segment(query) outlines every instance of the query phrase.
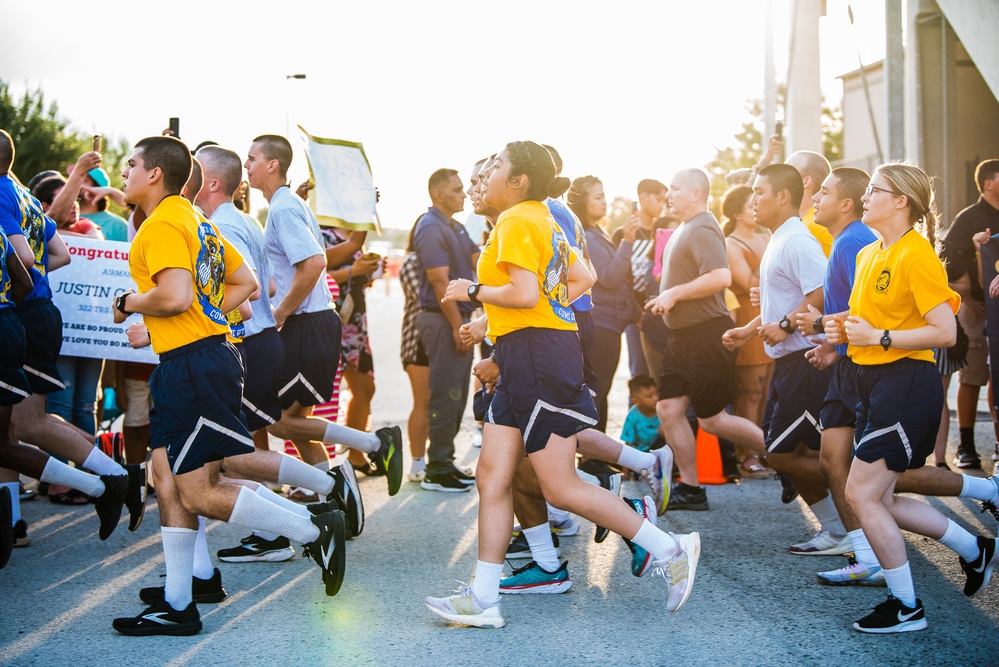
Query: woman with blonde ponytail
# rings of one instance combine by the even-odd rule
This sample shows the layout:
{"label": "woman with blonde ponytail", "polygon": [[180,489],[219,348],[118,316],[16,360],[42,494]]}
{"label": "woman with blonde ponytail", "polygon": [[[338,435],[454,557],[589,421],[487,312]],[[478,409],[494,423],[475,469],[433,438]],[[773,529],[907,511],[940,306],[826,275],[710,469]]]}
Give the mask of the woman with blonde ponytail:
{"label": "woman with blonde ponytail", "polygon": [[933,538],[958,553],[967,578],[964,591],[969,597],[987,585],[996,561],[996,540],[973,536],[930,505],[915,499],[893,495],[900,473],[921,467],[933,450],[944,398],[939,373],[934,365],[933,348],[953,346],[956,338],[955,316],[961,299],[948,285],[946,273],[934,250],[936,219],[932,211],[933,193],[929,178],[920,168],[900,162],[878,166],[864,195],[864,222],[882,237],[859,252],[848,318],[833,317],[825,330],[830,343],[849,342],[848,354],[857,365],[858,401],[854,442],[855,455],[847,481],[846,497],[878,559],[890,592],[887,600],[853,625],[854,630],[870,633],[889,633],[919,630],[927,627],[923,604],[915,595],[902,529]]}

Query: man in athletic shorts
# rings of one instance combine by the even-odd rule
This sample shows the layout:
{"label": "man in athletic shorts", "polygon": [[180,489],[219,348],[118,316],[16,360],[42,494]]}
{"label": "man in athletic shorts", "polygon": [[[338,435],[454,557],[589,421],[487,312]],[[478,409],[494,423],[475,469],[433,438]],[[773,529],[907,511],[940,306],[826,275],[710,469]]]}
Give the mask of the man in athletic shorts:
{"label": "man in athletic shorts", "polygon": [[123,323],[131,313],[141,314],[154,350],[161,360],[149,383],[155,405],[151,415],[151,442],[159,501],[166,572],[164,594],[136,617],[114,619],[114,629],[128,635],[187,635],[199,632],[202,626],[192,595],[192,576],[199,514],[247,527],[280,533],[303,544],[307,555],[320,565],[327,595],[336,595],[343,578],[345,526],[343,514],[337,510],[307,517],[289,510],[242,485],[219,483],[223,460],[228,468],[238,463],[275,475],[281,464],[281,454],[256,450],[240,416],[243,372],[238,353],[227,340],[227,314],[244,302],[259,285],[237,251],[179,194],[190,176],[192,162],[187,146],[172,137],[150,137],[137,142],[123,174],[126,200],[149,214],[132,243],[129,267],[139,293],[126,292],[113,299],[114,322]]}
{"label": "man in athletic shorts", "polygon": [[731,327],[732,321],[724,302],[723,292],[731,283],[724,237],[717,221],[706,208],[710,187],[707,175],[701,169],[686,169],[677,173],[669,187],[667,200],[671,213],[682,220],[665,249],[660,294],[645,305],[646,309],[663,316],[669,331],[661,369],[660,398],[657,409],[667,443],[672,448],[682,480],[675,485],[669,495],[668,509],[708,510],[706,491],[699,484],[696,462],[696,445],[693,433],[685,417],[687,406],[693,404],[700,428],[760,453],[765,451],[762,431],[753,422],[727,413],[726,408],[732,401],[731,389],[735,355],[722,345],[722,335]]}
{"label": "man in athletic shorts", "polygon": [[264,237],[266,251],[277,289],[272,301],[274,320],[284,346],[284,361],[278,382],[282,418],[268,429],[274,436],[293,441],[306,462],[329,469],[329,457],[321,443],[336,443],[368,453],[376,467],[387,475],[389,495],[397,494],[402,478],[402,431],[396,426],[379,429],[375,434],[354,430],[311,415],[313,406],[330,400],[340,355],[341,327],[325,278],[326,260],[317,219],[307,205],[287,186],[287,172],[292,160],[292,148],[286,138],[276,135],[260,135],[251,144],[245,164],[249,185],[261,191],[270,204]]}
{"label": "man in athletic shorts", "polygon": [[813,346],[797,328],[797,314],[822,305],[823,283],[826,272],[826,259],[818,242],[797,216],[803,194],[802,178],[791,165],[777,164],[762,168],[755,180],[751,199],[757,223],[770,229],[773,234],[761,261],[760,270],[761,315],[745,325],[726,332],[724,339],[727,348],[734,349],[758,334],[764,339],[767,354],[776,360],[764,417],[768,460],[774,469],[790,478],[819,521],[821,528],[812,540],[789,547],[789,553],[804,555],[842,554],[850,546],[818,460],[820,440],[819,414],[828,386],[828,375],[810,364],[804,354]]}
{"label": "man in athletic shorts", "polygon": [[[62,317],[52,301],[47,273],[69,263],[70,257],[67,248],[55,230],[55,223],[43,214],[41,205],[10,173],[15,158],[15,147],[10,135],[0,129],[0,227],[33,280],[33,289],[13,311],[25,331],[26,345],[23,368],[31,390],[29,395],[13,407],[12,420],[16,438],[52,454],[69,459],[104,479],[83,479],[74,474],[79,472],[67,466],[49,466],[40,481],[69,486],[97,498],[96,507],[101,523],[98,537],[107,539],[118,523],[123,503],[128,505],[130,516],[129,529],[135,531],[141,522],[144,510],[144,471],[137,465],[125,468],[103,453],[79,429],[45,412],[45,395],[64,388],[56,364],[62,344]],[[17,482],[17,475],[0,473],[3,484]]]}

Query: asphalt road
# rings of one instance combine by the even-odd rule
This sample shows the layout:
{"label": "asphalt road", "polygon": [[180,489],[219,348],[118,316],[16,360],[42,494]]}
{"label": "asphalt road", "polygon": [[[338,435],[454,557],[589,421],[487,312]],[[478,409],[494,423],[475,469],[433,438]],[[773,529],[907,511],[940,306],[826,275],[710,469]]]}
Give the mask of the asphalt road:
{"label": "asphalt road", "polygon": [[[843,565],[841,557],[796,557],[786,554],[786,545],[806,539],[815,528],[798,502],[782,506],[776,481],[753,481],[709,489],[710,512],[674,512],[659,520],[660,526],[675,532],[701,531],[703,549],[692,598],[678,614],[666,613],[663,581],[631,576],[629,550],[613,535],[600,545],[592,543],[593,526],[582,519],[580,535],[561,541],[575,585],[566,595],[516,596],[503,600],[507,628],[491,631],[451,626],[423,608],[422,597],[445,594],[469,577],[475,563],[477,494],[438,494],[406,482],[397,497],[388,498],[383,478],[361,479],[368,520],[362,537],[348,543],[346,580],[335,599],[324,596],[317,566],[300,558],[277,564],[220,564],[229,597],[221,604],[200,606],[205,631],[190,638],[129,638],[112,631],[111,618],[139,613],[138,588],[159,584],[163,566],[156,502],[150,501],[144,524],[133,534],[122,524],[106,543],[98,541],[93,509],[55,506],[39,499],[22,505],[33,545],[17,551],[0,575],[0,665],[180,665],[184,664],[391,665],[487,664],[770,665],[999,665],[999,582],[970,600],[962,595],[963,577],[954,553],[921,536],[907,539],[916,588],[927,607],[928,630],[892,636],[866,636],[850,631],[850,624],[886,597],[885,589],[846,589],[817,586],[814,572]],[[410,403],[409,387],[397,357],[401,295],[396,283],[388,296],[381,285],[369,295],[378,384],[374,405],[374,426],[405,422]],[[975,533],[995,535],[996,523],[972,501],[931,498],[933,504]],[[237,544],[246,531],[213,521],[208,526],[211,551]],[[623,363],[613,398],[609,432],[618,434],[625,410]],[[478,451],[470,447],[471,414],[457,442],[460,463],[474,465]],[[977,434],[983,458],[988,458],[989,425],[980,421]],[[641,494],[642,486],[628,481],[624,494]]]}

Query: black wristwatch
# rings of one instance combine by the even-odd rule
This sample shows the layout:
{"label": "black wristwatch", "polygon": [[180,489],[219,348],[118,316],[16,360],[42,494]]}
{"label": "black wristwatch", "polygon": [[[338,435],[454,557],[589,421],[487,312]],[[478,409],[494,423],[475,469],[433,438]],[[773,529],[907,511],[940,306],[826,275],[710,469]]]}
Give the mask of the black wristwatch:
{"label": "black wristwatch", "polygon": [[889,347],[891,346],[892,340],[890,335],[889,330],[885,330],[882,337],[880,341],[884,351],[888,351]]}
{"label": "black wristwatch", "polygon": [[115,305],[116,309],[126,315],[133,314],[126,310],[126,297],[134,292],[126,291],[117,296],[115,301]]}
{"label": "black wristwatch", "polygon": [[791,335],[794,332],[795,328],[792,324],[788,316],[784,316],[780,321],[778,327],[783,331]]}
{"label": "black wristwatch", "polygon": [[472,283],[467,290],[467,295],[470,301],[473,305],[477,306],[481,305],[477,297],[481,286],[479,283]]}
{"label": "black wristwatch", "polygon": [[813,328],[815,332],[820,334],[824,333],[824,327],[822,319],[823,315],[818,316],[813,324]]}

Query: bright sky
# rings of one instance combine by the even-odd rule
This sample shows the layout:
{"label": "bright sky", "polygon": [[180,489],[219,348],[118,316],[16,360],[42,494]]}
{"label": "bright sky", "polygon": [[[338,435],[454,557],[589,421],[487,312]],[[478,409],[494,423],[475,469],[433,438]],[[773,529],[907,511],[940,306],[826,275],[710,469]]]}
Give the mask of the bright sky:
{"label": "bright sky", "polygon": [[[315,135],[363,142],[381,197],[379,213],[384,226],[407,228],[429,204],[425,181],[436,168],[457,168],[465,181],[473,163],[514,139],[531,139],[558,147],[568,176],[597,174],[609,196],[633,197],[638,180],[650,177],[667,182],[677,169],[704,164],[740,130],[748,98],[763,98],[763,0],[507,0],[498,3],[461,0],[341,0],[238,3],[184,0],[161,3],[109,0],[33,0],[4,6],[5,37],[0,42],[1,76],[18,96],[26,87],[40,87],[79,131],[136,140],[164,129],[170,116],[181,117],[181,137],[192,146],[209,138],[244,155],[254,135],[280,133],[298,123]],[[821,20],[822,87],[829,101],[842,96],[836,76],[856,68],[858,35],[865,64],[883,57],[883,0],[854,2],[857,30],[849,29],[845,0],[827,0],[827,16]],[[774,0],[776,77],[785,78],[791,0]],[[291,179],[297,184],[308,174],[297,133]],[[287,75],[305,73],[306,80],[287,80]]]}

